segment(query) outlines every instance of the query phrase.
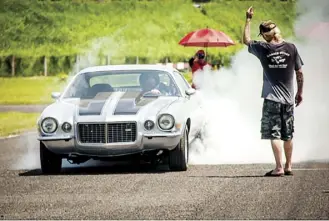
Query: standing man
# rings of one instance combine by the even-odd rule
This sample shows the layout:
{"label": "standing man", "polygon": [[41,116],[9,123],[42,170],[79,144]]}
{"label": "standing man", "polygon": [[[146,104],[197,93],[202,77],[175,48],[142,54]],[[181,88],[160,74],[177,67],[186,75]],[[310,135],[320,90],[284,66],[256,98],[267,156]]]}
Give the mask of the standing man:
{"label": "standing man", "polygon": [[[279,29],[274,22],[268,21],[261,23],[259,27],[260,34],[266,42],[251,40],[250,35],[250,23],[254,12],[251,6],[246,13],[246,20],[243,37],[244,44],[248,46],[248,51],[259,59],[263,69],[263,80],[262,97],[264,100],[262,111],[261,128],[261,139],[265,139],[270,140],[276,163],[276,168],[266,173],[265,176],[273,176],[292,175],[292,160],[294,121],[294,101],[297,107],[302,102],[303,86],[304,82],[302,68],[303,62],[295,45],[287,42],[282,39]],[[281,141],[283,139],[286,162],[284,168],[282,161],[282,147]],[[296,73],[296,77],[298,88],[296,96],[294,98],[294,72]]]}

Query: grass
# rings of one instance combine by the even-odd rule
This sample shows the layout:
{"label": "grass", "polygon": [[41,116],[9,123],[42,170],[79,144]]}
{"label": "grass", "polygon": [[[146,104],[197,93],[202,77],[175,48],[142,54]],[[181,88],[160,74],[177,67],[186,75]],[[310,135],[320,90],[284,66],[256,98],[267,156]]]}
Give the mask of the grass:
{"label": "grass", "polygon": [[191,84],[192,82],[192,72],[186,72],[184,73],[183,74],[183,75],[187,81]]}
{"label": "grass", "polygon": [[53,101],[51,97],[51,92],[56,91],[61,91],[64,85],[65,87],[65,82],[61,81],[58,77],[18,77],[16,78],[0,78],[0,94],[2,95],[0,98],[0,104],[48,104]]}
{"label": "grass", "polygon": [[48,68],[48,73],[71,72],[76,62],[76,54],[80,55],[80,67],[91,63],[95,65],[104,64],[108,55],[112,64],[135,63],[137,55],[140,63],[152,63],[163,62],[167,59],[174,63],[187,59],[194,54],[198,47],[183,47],[177,43],[188,33],[195,30],[207,27],[223,31],[233,39],[237,44],[226,48],[208,48],[209,58],[213,61],[221,60],[225,65],[229,65],[231,56],[238,52],[243,46],[241,41],[245,18],[245,10],[250,6],[254,6],[255,14],[251,27],[253,39],[257,36],[258,26],[261,20],[273,19],[278,25],[286,38],[290,38],[293,34],[296,11],[296,0],[268,0],[264,1],[254,0],[212,0],[202,5],[203,10],[193,7],[192,0],[104,0],[100,1],[92,0],[76,0],[72,1],[64,0],[51,1],[19,0],[0,0],[0,68],[0,72],[4,76],[11,76],[11,69],[7,64],[13,54],[16,59],[16,76],[40,73],[43,69],[43,56],[47,56]]}
{"label": "grass", "polygon": [[17,134],[27,130],[35,128],[37,119],[40,114],[38,113],[31,113],[11,112],[2,112],[4,113],[0,113],[0,123],[1,121],[0,128],[0,137],[6,136],[14,134]]}
{"label": "grass", "polygon": [[[49,104],[53,102],[53,100],[51,97],[51,92],[58,91],[62,91],[66,84],[66,81],[61,81],[59,77],[16,77],[14,78],[0,78],[0,94],[3,96],[0,96],[0,104],[14,105],[27,104]],[[182,73],[187,80],[187,81],[191,83],[191,72]]]}

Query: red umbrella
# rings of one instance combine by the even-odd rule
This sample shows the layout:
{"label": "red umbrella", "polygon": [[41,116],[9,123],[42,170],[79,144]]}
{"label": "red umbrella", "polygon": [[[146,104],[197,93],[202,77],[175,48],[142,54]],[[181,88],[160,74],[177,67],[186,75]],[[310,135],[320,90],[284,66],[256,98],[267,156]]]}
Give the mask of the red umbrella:
{"label": "red umbrella", "polygon": [[229,37],[224,33],[213,29],[205,28],[206,29],[202,29],[188,33],[185,37],[180,40],[179,44],[184,46],[201,47],[225,47],[230,46],[235,44],[231,38]]}

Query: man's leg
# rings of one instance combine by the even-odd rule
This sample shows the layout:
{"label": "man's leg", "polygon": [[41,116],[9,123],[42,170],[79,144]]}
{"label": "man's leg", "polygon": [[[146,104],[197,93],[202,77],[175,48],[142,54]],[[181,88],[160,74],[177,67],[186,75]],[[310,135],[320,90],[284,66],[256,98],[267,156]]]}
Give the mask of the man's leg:
{"label": "man's leg", "polygon": [[282,174],[284,173],[282,161],[282,142],[283,141],[275,139],[277,140],[271,140],[272,149],[274,154],[276,164],[276,168],[275,169],[272,173],[273,174]]}
{"label": "man's leg", "polygon": [[293,141],[291,140],[287,140],[289,141],[284,141],[284,149],[286,160],[284,171],[291,171],[292,169],[292,157],[293,145]]}
{"label": "man's leg", "polygon": [[286,158],[286,162],[285,167],[284,169],[286,173],[291,172],[292,168],[292,161],[293,143],[294,123],[294,106],[292,105],[286,105],[286,107],[283,113],[282,132],[282,137],[284,141],[284,149]]}
{"label": "man's leg", "polygon": [[284,173],[282,163],[282,157],[281,124],[281,104],[279,103],[267,100],[264,100],[261,123],[261,129],[262,139],[264,139],[271,140],[271,144],[275,159],[276,165],[275,169],[265,174],[265,176],[277,175],[281,175]]}

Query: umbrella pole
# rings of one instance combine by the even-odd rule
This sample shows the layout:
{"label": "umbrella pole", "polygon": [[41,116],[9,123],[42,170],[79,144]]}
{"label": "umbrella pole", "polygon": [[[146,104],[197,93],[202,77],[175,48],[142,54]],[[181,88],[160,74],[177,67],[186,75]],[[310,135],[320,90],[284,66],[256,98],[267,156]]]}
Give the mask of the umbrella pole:
{"label": "umbrella pole", "polygon": [[206,63],[208,60],[208,54],[207,49],[208,47],[206,45]]}
{"label": "umbrella pole", "polygon": [[[207,47],[207,43],[204,43],[204,46],[206,50],[206,55],[205,60],[207,63],[208,58]],[[208,28],[208,27],[207,26],[207,28]]]}

